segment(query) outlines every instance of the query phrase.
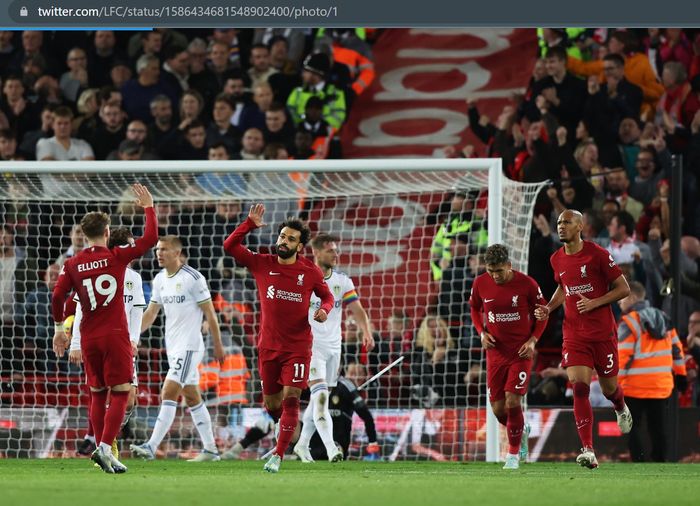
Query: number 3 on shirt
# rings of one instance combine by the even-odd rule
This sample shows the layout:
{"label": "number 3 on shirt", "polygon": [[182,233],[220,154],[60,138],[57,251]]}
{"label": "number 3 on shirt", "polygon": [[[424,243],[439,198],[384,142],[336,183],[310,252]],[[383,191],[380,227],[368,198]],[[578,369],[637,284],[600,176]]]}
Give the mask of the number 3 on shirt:
{"label": "number 3 on shirt", "polygon": [[95,279],[93,288],[92,279],[88,278],[83,280],[83,286],[85,286],[90,302],[90,309],[94,311],[97,306],[95,291],[99,294],[107,297],[102,305],[107,306],[112,301],[116,294],[117,288],[117,282],[115,278],[108,274],[102,274]]}
{"label": "number 3 on shirt", "polygon": [[295,363],[293,364],[294,368],[294,377],[293,382],[299,381],[303,381],[305,377],[305,364],[303,363]]}

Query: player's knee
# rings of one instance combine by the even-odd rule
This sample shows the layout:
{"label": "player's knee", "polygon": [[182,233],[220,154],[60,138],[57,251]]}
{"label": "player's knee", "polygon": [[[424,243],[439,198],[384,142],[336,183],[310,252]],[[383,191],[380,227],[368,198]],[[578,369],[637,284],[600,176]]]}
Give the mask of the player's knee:
{"label": "player's knee", "polygon": [[573,393],[574,397],[579,398],[588,398],[590,394],[590,389],[589,385],[583,382],[577,382],[573,384]]}
{"label": "player's knee", "polygon": [[281,406],[281,402],[279,400],[275,399],[265,399],[264,402],[265,409],[269,412],[273,412],[279,410]]}
{"label": "player's knee", "polygon": [[520,407],[521,403],[519,395],[507,393],[506,395],[505,402],[505,409]]}

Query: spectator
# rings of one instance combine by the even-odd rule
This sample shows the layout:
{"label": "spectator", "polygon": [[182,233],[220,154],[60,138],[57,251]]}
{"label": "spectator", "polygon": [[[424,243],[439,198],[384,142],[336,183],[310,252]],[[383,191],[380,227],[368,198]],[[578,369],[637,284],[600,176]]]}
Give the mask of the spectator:
{"label": "spectator", "polygon": [[267,83],[263,82],[253,88],[253,102],[246,105],[241,114],[239,128],[244,131],[250,128],[257,128],[261,130],[265,129],[265,115],[273,102],[274,97],[271,86]]}
{"label": "spectator", "polygon": [[666,150],[662,151],[664,163],[657,172],[657,155],[654,147],[641,147],[635,165],[637,175],[634,177],[634,181],[630,184],[628,191],[630,196],[640,202],[645,208],[650,205],[657,191],[656,189],[659,182],[663,179],[668,178],[668,167],[667,163],[670,162],[670,156]]}
{"label": "spectator", "polygon": [[[107,157],[108,160],[126,159],[122,155],[130,157],[136,156],[137,152],[139,156],[135,159],[146,160],[154,160],[158,159],[157,154],[149,149],[146,148],[147,130],[145,123],[140,120],[133,120],[127,125],[126,132],[126,136],[125,140],[121,142],[117,151],[112,151]],[[131,141],[126,144],[125,141]]]}
{"label": "spectator", "polygon": [[126,139],[121,141],[117,150],[110,153],[107,159],[111,160],[132,161],[143,160],[144,150],[142,145],[133,140]]}
{"label": "spectator", "polygon": [[87,56],[86,52],[81,48],[75,47],[68,52],[66,64],[70,70],[62,75],[60,81],[60,86],[64,97],[71,102],[75,103],[82,91],[88,87]]}
{"label": "spectator", "polygon": [[295,135],[293,154],[294,153],[293,158],[299,160],[309,159],[314,158],[316,154],[313,148],[313,137],[311,133],[304,130],[298,130]]}
{"label": "spectator", "polygon": [[[208,173],[198,174],[195,178],[198,185],[207,193],[216,196],[244,196],[247,186],[246,181],[242,175],[228,172],[226,173]],[[230,160],[230,152],[226,144],[222,142],[218,142],[209,146],[208,151],[208,160],[215,161]],[[212,279],[211,276],[206,279]]]}
{"label": "spectator", "polygon": [[0,161],[22,160],[24,158],[19,154],[17,152],[17,141],[13,132],[7,129],[0,129]]}
{"label": "spectator", "polygon": [[287,117],[286,108],[281,103],[273,102],[265,114],[265,127],[263,130],[263,134],[266,144],[277,143],[284,145],[288,152],[293,150],[294,146],[294,139],[295,131]]}
{"label": "spectator", "polygon": [[205,106],[204,101],[201,95],[198,91],[192,89],[183,93],[179,102],[179,115],[180,123],[178,127],[179,131],[184,131],[190,123],[196,120],[201,120],[202,112]]}
{"label": "spectator", "polygon": [[304,53],[306,45],[306,36],[307,30],[297,28],[293,29],[287,28],[255,28],[253,43],[259,43],[266,44],[270,49],[272,65],[281,72],[289,74],[295,73],[300,66]]}
{"label": "spectator", "polygon": [[464,295],[470,293],[474,278],[469,267],[469,246],[470,238],[468,233],[462,233],[455,236],[452,242],[452,260],[448,267],[443,270],[442,277],[440,284],[438,304],[438,314],[447,324],[450,329],[452,337],[458,340],[469,333],[471,325],[470,311],[468,298]]}
{"label": "spectator", "polygon": [[330,70],[330,62],[327,56],[320,53],[307,56],[304,62],[302,74],[303,85],[294,89],[287,100],[287,104],[294,122],[297,126],[301,122],[305,109],[306,103],[313,95],[318,97],[324,102],[323,118],[330,126],[337,129],[344,123],[346,116],[346,105],[344,92],[333,85],[326,82],[327,75]]}
{"label": "spectator", "polygon": [[267,143],[265,147],[263,154],[265,160],[286,160],[290,159],[289,152],[285,146],[280,143]]}
{"label": "spectator", "polygon": [[129,56],[134,61],[144,55],[154,56],[159,59],[161,58],[161,51],[163,47],[163,37],[162,33],[156,30],[151,31],[143,31],[137,35],[140,42],[140,46],[134,53],[132,49],[133,46],[129,47]]}
{"label": "spectator", "polygon": [[90,137],[90,142],[97,160],[105,160],[110,152],[118,148],[122,140],[124,140],[126,133],[126,126],[124,120],[125,116],[118,104],[107,102],[100,109],[99,115],[101,120],[101,124],[97,128]]}
{"label": "spectator", "polygon": [[184,136],[180,139],[179,146],[176,152],[170,154],[170,157],[166,152],[166,159],[195,160],[206,160],[208,156],[208,151],[206,145],[206,130],[204,124],[198,120],[194,120],[187,125],[184,132]]}
{"label": "spectator", "polygon": [[153,98],[150,103],[150,111],[153,121],[148,127],[147,140],[147,145],[158,153],[162,159],[163,155],[162,149],[175,135],[176,129],[173,121],[172,102],[166,95],[160,94]]}
{"label": "spectator", "polygon": [[137,61],[136,66],[136,70],[138,77],[130,80],[122,87],[121,92],[124,98],[124,108],[130,119],[140,119],[146,122],[149,118],[149,108],[151,100],[157,96],[163,94],[167,96],[174,102],[177,98],[177,93],[161,81],[160,76],[160,64],[158,58],[147,54],[140,57]]}
{"label": "spectator", "polygon": [[251,65],[247,72],[253,88],[260,83],[267,83],[270,76],[271,76],[279,72],[277,69],[271,66],[270,51],[267,45],[260,43],[252,45],[250,52],[250,63]]}
{"label": "spectator", "polygon": [[228,95],[220,94],[215,99],[212,116],[213,120],[208,126],[206,136],[208,146],[221,143],[225,144],[229,153],[240,149],[241,133],[232,123],[232,118],[235,111],[234,105]]}
{"label": "spectator", "polygon": [[189,90],[190,86],[189,81],[189,54],[186,48],[181,46],[172,46],[165,49],[165,62],[163,65],[163,79],[171,88],[179,91],[180,93]]}
{"label": "spectator", "polygon": [[56,260],[55,263],[59,265],[63,265],[67,259],[73,257],[84,249],[86,243],[86,239],[81,227],[80,223],[76,223],[71,228],[69,236],[70,240],[70,245],[67,250],[62,253]]}
{"label": "spectator", "polygon": [[246,106],[250,106],[253,102],[251,93],[246,88],[244,76],[240,74],[231,74],[227,78],[222,92],[229,96],[235,108],[234,113],[231,119],[233,125],[239,128],[242,113]]}
{"label": "spectator", "polygon": [[219,44],[224,48],[227,63],[230,68],[247,68],[249,63],[245,60],[249,53],[242,42],[239,38],[239,29],[227,28],[225,29],[215,29],[212,38],[214,43]]}
{"label": "spectator", "polygon": [[22,73],[22,68],[27,59],[36,56],[41,56],[43,59],[42,50],[44,33],[40,31],[26,30],[22,32],[21,41],[21,47],[11,58],[7,68],[8,73]]}
{"label": "spectator", "polygon": [[89,86],[92,88],[99,88],[103,86],[111,84],[110,75],[110,71],[115,60],[125,60],[126,56],[116,48],[116,38],[113,31],[105,31],[97,30],[94,34],[93,47],[88,50],[88,64]]}
{"label": "spectator", "polygon": [[64,106],[56,108],[54,112],[54,119],[53,123],[54,137],[41,139],[37,143],[37,160],[43,161],[52,160],[66,161],[71,160],[95,160],[94,153],[91,146],[85,141],[71,137],[71,129],[73,114],[69,108]]}
{"label": "spectator", "polygon": [[639,219],[643,211],[644,207],[641,203],[629,195],[629,189],[630,185],[627,173],[622,167],[608,171],[605,175],[608,199],[614,199],[618,201],[621,209],[631,214],[635,222]]}
{"label": "spectator", "polygon": [[660,63],[665,66],[666,62],[677,62],[682,65],[686,72],[689,70],[693,54],[693,50],[690,42],[682,29],[678,28],[664,28],[658,53]]}
{"label": "spectator", "polygon": [[264,139],[261,130],[254,128],[250,128],[244,132],[242,139],[242,148],[239,152],[232,155],[232,159],[245,160],[263,160]]}
{"label": "spectator", "polygon": [[110,68],[110,78],[111,80],[110,85],[117,89],[121,89],[133,76],[132,70],[126,61],[120,60],[114,60]]}
{"label": "spectator", "polygon": [[664,64],[662,76],[662,81],[666,90],[659,100],[656,111],[656,116],[654,122],[657,126],[663,127],[668,134],[673,134],[677,128],[683,128],[682,119],[682,106],[691,90],[689,82],[687,80],[687,72],[680,62],[671,61]]}
{"label": "spectator", "polygon": [[324,106],[322,100],[318,97],[313,96],[306,102],[303,120],[299,125],[299,129],[306,131],[312,134],[314,140],[320,137],[325,137],[329,135],[330,129],[327,123],[323,118],[323,108]]}
{"label": "spectator", "polygon": [[[72,130],[79,137],[86,137],[97,128],[99,119],[98,114],[99,109],[98,100],[98,90],[93,87],[82,92],[79,97],[76,106],[77,106],[78,116],[75,117],[72,124]],[[43,130],[44,118],[42,114],[42,128]],[[53,122],[53,112],[51,116]]]}
{"label": "spectator", "polygon": [[[700,405],[700,311],[695,311],[690,314],[688,321],[687,349],[689,354],[693,357],[695,364],[694,370],[688,369],[687,372],[688,379],[694,390],[693,395],[693,402],[695,406]],[[694,377],[694,384],[692,381]]]}
{"label": "spectator", "polygon": [[23,139],[25,133],[32,130],[39,128],[40,108],[35,104],[28,101],[25,97],[25,87],[22,81],[18,76],[10,75],[5,80],[3,84],[3,96],[0,102],[0,109],[7,119],[8,125],[16,134],[18,139]]}

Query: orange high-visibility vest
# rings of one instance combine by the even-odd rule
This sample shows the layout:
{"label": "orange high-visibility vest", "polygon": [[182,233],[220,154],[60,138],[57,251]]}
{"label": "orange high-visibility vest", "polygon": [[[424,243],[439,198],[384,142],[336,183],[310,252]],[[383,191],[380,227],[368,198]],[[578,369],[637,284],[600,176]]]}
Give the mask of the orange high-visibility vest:
{"label": "orange high-visibility vest", "polygon": [[333,58],[334,60],[347,66],[353,79],[352,88],[356,95],[360,95],[371,83],[374,79],[376,75],[373,61],[354,50],[343,47],[337,44],[333,44]]}
{"label": "orange high-visibility vest", "polygon": [[620,335],[621,339],[618,345],[620,370],[618,380],[626,396],[636,398],[659,399],[669,398],[674,387],[673,375],[686,375],[686,371],[682,347],[676,330],[672,328],[668,330],[663,338],[659,339],[652,337],[641,321],[640,314],[635,310],[622,317],[623,323],[631,330],[627,336]]}
{"label": "orange high-visibility vest", "polygon": [[247,381],[250,377],[245,358],[242,353],[227,354],[222,367],[218,361],[214,360],[206,364],[200,364],[199,368],[200,374],[200,387],[203,391],[211,388],[215,388],[216,398],[207,402],[208,405],[239,404],[248,404],[248,399],[246,393],[246,389]]}

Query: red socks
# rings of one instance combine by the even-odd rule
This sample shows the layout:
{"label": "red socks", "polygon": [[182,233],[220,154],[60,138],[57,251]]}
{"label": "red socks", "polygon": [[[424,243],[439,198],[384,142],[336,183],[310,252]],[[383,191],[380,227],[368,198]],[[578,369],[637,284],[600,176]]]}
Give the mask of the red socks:
{"label": "red socks", "polygon": [[[90,400],[89,417],[93,429],[93,433],[95,437],[96,445],[100,444],[103,433],[108,393],[107,389],[99,391],[92,391]],[[111,444],[112,440],[108,442]]]}
{"label": "red socks", "polygon": [[615,391],[610,395],[605,395],[606,398],[612,402],[616,411],[623,411],[625,403],[624,400],[624,396],[623,391],[619,385],[618,385]]}
{"label": "red socks", "polygon": [[507,433],[509,444],[509,454],[513,455],[517,455],[520,449],[521,439],[524,427],[524,420],[522,408],[519,406],[506,409],[507,417]]}
{"label": "red socks", "polygon": [[[112,391],[109,405],[104,416],[104,425],[101,439],[100,437],[99,442],[111,445],[115,439],[120,429],[125,413],[128,401],[129,391]],[[104,410],[104,401],[102,405]]]}
{"label": "red socks", "polygon": [[90,389],[88,387],[88,426],[86,435],[94,438],[95,434],[91,418],[90,417],[90,410],[92,399],[92,393]]}
{"label": "red socks", "polygon": [[286,451],[291,441],[299,419],[299,399],[295,397],[288,397],[282,401],[282,412],[280,420],[280,430],[276,448],[276,454],[282,458],[283,458]]}
{"label": "red socks", "polygon": [[504,426],[507,426],[508,417],[507,414],[501,415],[500,416],[494,413],[499,423]]}
{"label": "red socks", "polygon": [[574,413],[577,429],[583,448],[593,448],[592,438],[593,424],[593,411],[589,399],[590,387],[584,383],[578,382],[573,384],[574,404]]}

